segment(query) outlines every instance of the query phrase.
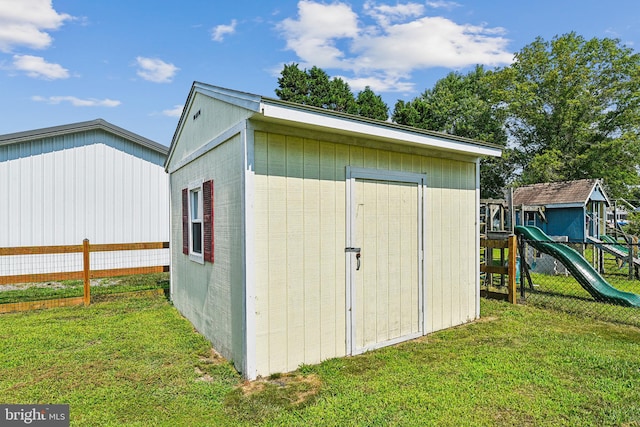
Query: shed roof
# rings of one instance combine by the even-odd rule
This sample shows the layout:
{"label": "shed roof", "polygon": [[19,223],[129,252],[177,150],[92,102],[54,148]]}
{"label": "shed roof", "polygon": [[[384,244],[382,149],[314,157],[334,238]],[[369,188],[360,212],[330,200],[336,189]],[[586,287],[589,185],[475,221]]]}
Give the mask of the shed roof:
{"label": "shed roof", "polygon": [[501,156],[502,148],[497,145],[462,137],[398,124],[291,102],[215,86],[195,81],[192,86],[174,135],[164,167],[168,167],[181,129],[184,125],[189,104],[197,93],[252,111],[251,119],[261,121],[314,129],[346,135],[380,140],[402,145],[408,145],[435,149],[474,156]]}
{"label": "shed roof", "polygon": [[102,130],[126,139],[164,155],[168,153],[168,147],[114,125],[102,119],[94,119],[96,120],[75,123],[20,132],[0,135],[0,146],[6,145],[50,137],[70,134],[93,130]]}
{"label": "shed roof", "polygon": [[600,194],[604,197],[604,201],[609,205],[609,201],[599,179],[582,179],[580,180],[546,183],[542,183],[524,186],[514,189],[513,198],[513,204],[517,206],[519,205],[538,206],[561,205],[567,206],[571,205],[578,206],[584,206],[592,199],[595,193]]}

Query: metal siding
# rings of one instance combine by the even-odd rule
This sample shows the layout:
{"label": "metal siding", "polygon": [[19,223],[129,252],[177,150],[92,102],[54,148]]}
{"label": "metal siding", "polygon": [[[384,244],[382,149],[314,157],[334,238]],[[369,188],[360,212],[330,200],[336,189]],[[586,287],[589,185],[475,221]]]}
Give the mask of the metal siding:
{"label": "metal siding", "polygon": [[346,240],[345,211],[345,166],[398,170],[427,174],[425,225],[427,256],[425,260],[425,328],[428,332],[463,323],[475,318],[476,297],[475,286],[476,238],[475,234],[476,186],[475,163],[447,160],[405,153],[400,154],[373,148],[329,142],[255,131],[255,193],[254,216],[255,225],[256,329],[256,366],[258,375],[293,370],[303,363],[316,363],[324,359],[346,355],[346,310],[344,245]]}
{"label": "metal siding", "polygon": [[[243,256],[242,175],[243,177],[241,136],[237,135],[206,154],[171,174],[172,250],[172,296],[175,306],[213,345],[222,355],[235,363],[236,368],[241,370],[245,359],[244,353],[243,308],[244,303]],[[215,262],[202,264],[192,261],[182,253],[182,190],[195,181],[203,182],[211,179],[215,181],[214,217]]]}
{"label": "metal siding", "polygon": [[[6,146],[6,160],[0,162],[0,200],[4,201],[0,210],[0,246],[7,247],[19,246],[80,244],[85,237],[93,243],[119,243],[153,241],[168,241],[169,234],[168,178],[160,162],[153,163],[134,155],[143,153],[147,148],[134,148],[135,144],[128,144],[119,137],[102,131],[91,131],[24,142]],[[25,263],[17,274],[29,273],[38,267],[31,263]],[[168,251],[164,251],[164,258],[158,262],[168,263]],[[128,257],[132,264],[139,261]],[[117,147],[131,151],[122,151]]]}

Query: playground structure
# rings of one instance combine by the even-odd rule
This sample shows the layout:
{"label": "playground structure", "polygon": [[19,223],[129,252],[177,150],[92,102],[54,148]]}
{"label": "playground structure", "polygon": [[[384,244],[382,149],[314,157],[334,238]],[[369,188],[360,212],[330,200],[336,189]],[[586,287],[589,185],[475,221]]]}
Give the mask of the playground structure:
{"label": "playground structure", "polygon": [[[547,206],[529,205],[522,204],[514,206],[512,192],[505,200],[497,199],[481,200],[480,218],[481,244],[481,274],[483,286],[482,295],[516,302],[517,275],[521,286],[521,296],[525,293],[524,281],[528,280],[530,289],[533,289],[530,272],[548,275],[571,274],[581,286],[585,290],[597,301],[627,307],[640,307],[640,295],[618,289],[603,277],[605,254],[615,257],[618,271],[626,265],[629,269],[628,279],[640,279],[640,257],[638,253],[638,239],[623,232],[617,219],[613,224],[615,228],[606,225],[606,213],[597,208],[598,227],[589,228],[588,215],[585,227],[584,241],[565,244],[557,243],[568,239],[560,236],[552,237],[526,220],[535,216],[540,220],[547,220]],[[517,250],[509,249],[508,239],[517,236],[519,242]],[[509,271],[508,267],[511,263],[512,253],[517,255],[513,257],[514,269]],[[602,232],[596,237],[588,235],[596,231]],[[546,264],[550,270],[545,271],[540,267]],[[586,245],[593,245],[593,250],[589,249]]]}

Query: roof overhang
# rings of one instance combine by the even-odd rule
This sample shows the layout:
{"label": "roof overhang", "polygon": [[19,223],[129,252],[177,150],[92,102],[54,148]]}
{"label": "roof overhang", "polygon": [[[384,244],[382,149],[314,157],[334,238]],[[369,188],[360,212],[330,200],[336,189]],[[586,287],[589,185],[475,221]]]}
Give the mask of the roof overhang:
{"label": "roof overhang", "polygon": [[358,137],[379,140],[403,145],[434,149],[477,157],[484,156],[492,156],[499,157],[502,153],[501,147],[473,140],[386,122],[314,108],[273,99],[263,98],[261,104],[260,109],[251,119],[298,126]]}

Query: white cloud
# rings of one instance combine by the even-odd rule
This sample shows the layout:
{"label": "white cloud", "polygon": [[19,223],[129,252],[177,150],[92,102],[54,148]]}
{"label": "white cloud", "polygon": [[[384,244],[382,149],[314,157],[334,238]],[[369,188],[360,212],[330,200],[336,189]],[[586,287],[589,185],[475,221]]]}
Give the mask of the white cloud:
{"label": "white cloud", "polygon": [[69,77],[69,71],[58,64],[49,63],[42,57],[27,55],[13,55],[13,68],[20,71],[24,71],[29,77],[47,79],[45,80],[65,79]]}
{"label": "white cloud", "polygon": [[148,81],[156,83],[170,83],[179,69],[174,64],[168,63],[156,58],[138,57],[136,59],[138,67],[137,75]]}
{"label": "white cloud", "polygon": [[35,49],[44,49],[50,46],[52,39],[48,32],[60,28],[66,21],[74,18],[66,13],[59,13],[53,9],[52,0],[1,0],[0,5],[0,52],[10,52],[16,47],[23,47]]}
{"label": "white cloud", "polygon": [[64,102],[67,102],[76,107],[116,107],[122,103],[116,100],[106,99],[101,100],[93,98],[82,99],[72,96],[52,96],[50,97],[34,96],[31,99],[38,102],[43,102],[54,105],[60,104]]}
{"label": "white cloud", "polygon": [[424,5],[416,3],[395,4],[395,6],[383,5],[376,5],[373,1],[368,1],[363,5],[365,13],[373,18],[378,22],[380,26],[385,27],[394,22],[423,15],[425,10]]}
{"label": "white cloud", "polygon": [[359,16],[347,3],[337,0],[330,4],[309,0],[300,0],[298,4],[298,16],[280,21],[277,28],[285,39],[287,49],[294,51],[303,67],[317,66],[326,69],[335,69],[353,73],[353,78],[345,78],[354,89],[361,89],[368,84],[374,91],[405,92],[413,87],[410,78],[412,73],[418,70],[436,67],[458,69],[477,64],[492,66],[512,63],[513,54],[507,50],[508,39],[504,38],[505,30],[499,27],[492,28],[485,25],[460,24],[441,16],[427,16],[425,4],[432,8],[452,8],[458,4],[450,1],[429,1],[423,4],[411,2],[388,5],[369,0],[364,3],[363,11]]}
{"label": "white cloud", "polygon": [[304,61],[308,64],[315,65],[322,68],[340,67],[345,55],[343,51],[335,45],[337,40],[344,39],[353,39],[359,36],[358,17],[347,4],[337,2],[330,4],[317,3],[312,1],[303,0],[298,3],[298,19],[287,18],[277,26],[286,39],[287,48],[294,51]]}
{"label": "white cloud", "polygon": [[225,36],[228,35],[234,34],[236,30],[237,22],[234,18],[229,25],[219,25],[213,28],[212,33],[212,40],[219,42],[223,41]]}
{"label": "white cloud", "polygon": [[427,1],[426,4],[428,6],[435,9],[440,8],[450,10],[454,8],[462,6],[459,3],[451,1],[437,0],[435,1]]}
{"label": "white cloud", "polygon": [[177,117],[179,118],[182,114],[184,106],[182,105],[175,105],[173,108],[164,110],[162,111],[162,115],[164,115],[170,117]]}

